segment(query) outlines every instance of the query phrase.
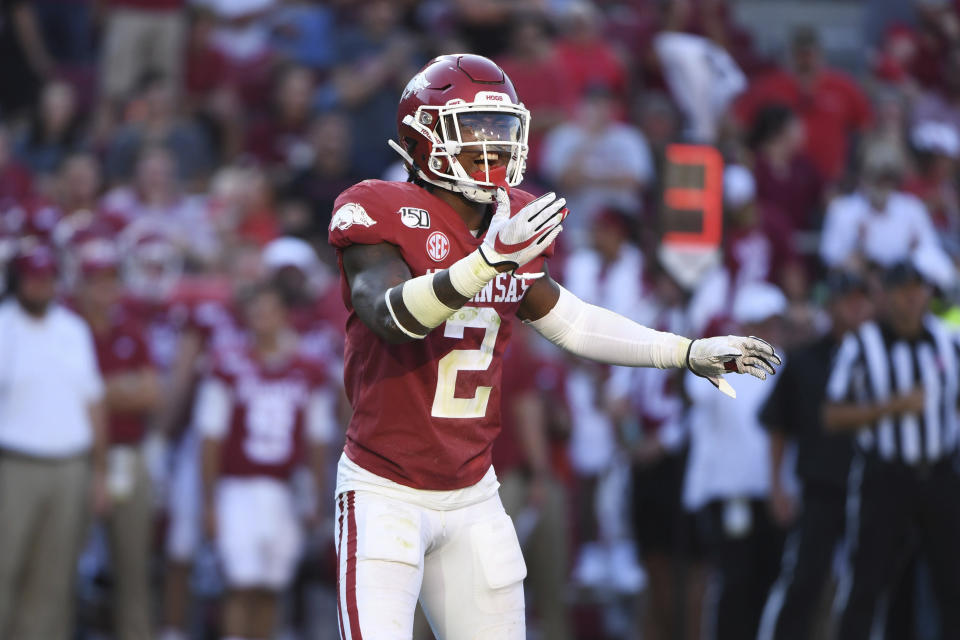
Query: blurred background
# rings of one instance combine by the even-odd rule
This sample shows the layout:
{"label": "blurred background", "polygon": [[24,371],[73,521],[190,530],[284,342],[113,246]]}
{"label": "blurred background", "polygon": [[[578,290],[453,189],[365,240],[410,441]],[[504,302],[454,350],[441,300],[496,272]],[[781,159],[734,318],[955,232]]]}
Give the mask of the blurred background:
{"label": "blurred background", "polygon": [[[92,328],[108,401],[109,497],[83,495],[75,565],[56,598],[35,592],[35,615],[66,616],[70,638],[220,638],[225,579],[204,518],[198,439],[191,416],[196,387],[215,359],[252,322],[238,295],[265,278],[279,291],[304,352],[326,371],[324,387],[339,400],[312,474],[290,477],[306,535],[294,579],[280,586],[281,609],[261,637],[337,639],[333,546],[333,476],[350,410],[340,388],[344,317],[335,254],[325,241],[334,198],[364,178],[406,179],[406,172],[385,141],[395,136],[397,98],[409,78],[435,54],[467,51],[491,57],[506,71],[533,117],[525,190],[563,193],[572,212],[550,272],[579,296],[658,328],[692,336],[744,332],[763,336],[785,352],[806,348],[794,374],[759,389],[737,379],[738,403],[724,404],[679,372],[616,369],[572,359],[518,330],[504,370],[504,431],[494,453],[504,500],[526,552],[529,638],[749,639],[774,625],[786,541],[816,486],[839,523],[823,535],[816,569],[793,614],[810,626],[809,638],[830,638],[833,591],[844,575],[842,514],[851,444],[844,436],[818,441],[814,452],[800,450],[820,417],[788,400],[830,372],[833,344],[882,306],[883,269],[908,259],[935,289],[934,311],[957,322],[955,269],[960,253],[960,1],[933,0],[0,0],[0,272],[9,264],[8,302],[30,282],[48,283],[57,301],[79,313]],[[941,638],[922,544],[906,544],[898,585],[878,612],[890,639]],[[0,561],[0,628],[32,572],[47,570],[24,559],[14,571]],[[0,335],[0,362],[30,346]],[[0,546],[13,539],[13,511],[0,512]],[[40,518],[28,539],[59,525]],[[0,434],[0,460],[16,451]],[[8,490],[27,480],[2,476]]]}

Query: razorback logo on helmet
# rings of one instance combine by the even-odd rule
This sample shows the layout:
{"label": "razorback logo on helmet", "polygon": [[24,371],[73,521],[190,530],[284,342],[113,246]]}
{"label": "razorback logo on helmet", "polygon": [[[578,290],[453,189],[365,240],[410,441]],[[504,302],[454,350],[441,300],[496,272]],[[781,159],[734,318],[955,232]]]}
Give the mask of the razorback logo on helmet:
{"label": "razorback logo on helmet", "polygon": [[402,98],[406,98],[411,94],[430,87],[430,83],[426,76],[422,71],[413,77],[408,83],[403,92]]}
{"label": "razorback logo on helmet", "polygon": [[341,206],[334,214],[329,227],[331,230],[335,228],[342,230],[346,230],[355,224],[370,227],[377,223],[372,219],[361,205],[354,203],[348,203]]}
{"label": "razorback logo on helmet", "polygon": [[406,226],[410,228],[421,228],[426,229],[430,227],[430,217],[428,211],[422,208],[408,207],[402,207],[397,211],[401,218],[401,222]]}
{"label": "razorback logo on helmet", "polygon": [[428,256],[433,260],[437,262],[443,261],[449,253],[450,249],[450,244],[449,240],[445,234],[439,231],[432,232],[427,240],[426,245]]}

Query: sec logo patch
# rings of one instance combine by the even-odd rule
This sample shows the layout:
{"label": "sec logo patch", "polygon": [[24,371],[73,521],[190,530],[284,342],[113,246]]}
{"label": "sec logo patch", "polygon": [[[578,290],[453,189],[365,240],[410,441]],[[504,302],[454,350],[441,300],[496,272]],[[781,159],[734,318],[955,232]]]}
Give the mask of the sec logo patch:
{"label": "sec logo patch", "polygon": [[445,234],[439,231],[435,231],[428,236],[426,243],[426,247],[428,255],[431,259],[437,262],[443,261],[449,253],[450,249],[450,244],[449,240]]}

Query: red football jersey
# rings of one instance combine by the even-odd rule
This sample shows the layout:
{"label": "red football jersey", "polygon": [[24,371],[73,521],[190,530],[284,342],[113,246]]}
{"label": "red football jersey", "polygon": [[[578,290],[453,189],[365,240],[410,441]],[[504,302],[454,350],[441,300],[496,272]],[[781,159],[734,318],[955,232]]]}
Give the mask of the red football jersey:
{"label": "red football jersey", "polygon": [[318,366],[298,356],[292,358],[280,365],[269,366],[261,362],[247,349],[221,355],[211,372],[212,377],[224,383],[230,391],[231,403],[230,424],[222,445],[221,474],[232,476],[266,476],[287,479],[297,465],[304,460],[306,441],[306,413],[311,393],[324,384],[324,374]]}
{"label": "red football jersey", "polygon": [[[500,389],[502,357],[511,332],[511,322],[530,283],[505,273],[498,276],[466,306],[422,339],[398,345],[384,343],[355,315],[343,270],[341,250],[353,244],[391,243],[399,249],[414,277],[447,268],[476,249],[481,243],[452,208],[427,190],[412,183],[365,180],[338,196],[328,238],[337,249],[340,260],[343,299],[349,313],[346,331],[344,382],[354,412],[348,428],[345,452],[352,461],[371,472],[410,487],[431,490],[453,490],[476,484],[491,466],[491,446],[500,429]],[[534,198],[531,194],[515,189],[509,195],[514,213]],[[518,271],[538,273],[553,250],[552,246]]]}

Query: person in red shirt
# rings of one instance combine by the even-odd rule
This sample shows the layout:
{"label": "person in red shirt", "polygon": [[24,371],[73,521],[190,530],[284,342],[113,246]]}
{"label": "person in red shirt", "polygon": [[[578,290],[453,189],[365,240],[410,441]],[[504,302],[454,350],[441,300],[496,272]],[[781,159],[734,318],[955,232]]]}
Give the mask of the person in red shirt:
{"label": "person in red shirt", "polygon": [[753,172],[756,182],[756,194],[759,200],[775,207],[783,213],[791,232],[813,231],[819,228],[824,204],[824,185],[822,177],[804,150],[807,136],[802,120],[794,111],[785,105],[773,104],[761,108],[754,118],[747,142],[754,154]]}
{"label": "person in red shirt", "polygon": [[208,536],[215,541],[226,581],[222,628],[223,637],[268,640],[276,633],[279,594],[290,585],[301,551],[303,536],[289,483],[296,466],[310,464],[321,488],[324,473],[325,446],[333,437],[332,398],[326,389],[324,372],[298,355],[296,333],[288,326],[281,292],[271,285],[258,286],[243,303],[245,323],[250,333],[248,345],[221,356],[200,388],[195,416],[203,441],[202,465],[205,528]]}
{"label": "person in red shirt", "polygon": [[570,67],[559,57],[547,31],[546,18],[539,14],[522,14],[512,24],[510,46],[503,56],[498,59],[498,63],[511,78],[524,98],[524,104],[537,119],[531,121],[532,125],[529,142],[531,148],[529,170],[537,172],[539,165],[539,153],[544,135],[552,128],[570,117],[575,104],[574,93],[571,89]]}
{"label": "person in red shirt", "polygon": [[604,37],[599,10],[592,3],[578,2],[572,4],[566,12],[562,26],[562,33],[556,44],[556,55],[566,75],[564,85],[569,86],[575,100],[581,99],[592,86],[601,85],[608,87],[618,99],[618,107],[622,112],[626,106],[628,74],[626,66],[609,41]]}
{"label": "person in red shirt", "polygon": [[116,247],[107,237],[97,237],[76,247],[81,273],[78,289],[78,309],[92,329],[99,366],[105,382],[105,399],[108,412],[108,434],[107,485],[111,506],[105,518],[113,570],[114,592],[112,600],[115,637],[119,640],[134,640],[151,636],[153,628],[150,611],[152,603],[150,572],[150,556],[153,520],[153,502],[151,482],[141,449],[149,416],[158,405],[160,397],[159,377],[150,359],[148,348],[140,327],[125,315],[120,305],[120,285]]}
{"label": "person in red shirt", "polygon": [[735,116],[745,125],[752,123],[759,109],[770,103],[779,103],[790,107],[802,118],[806,131],[806,152],[821,174],[830,182],[842,178],[850,153],[851,137],[865,129],[872,119],[871,109],[867,98],[852,79],[840,72],[825,67],[816,34],[809,26],[796,29],[793,37],[791,69],[774,71],[757,79],[738,100],[734,107]]}

